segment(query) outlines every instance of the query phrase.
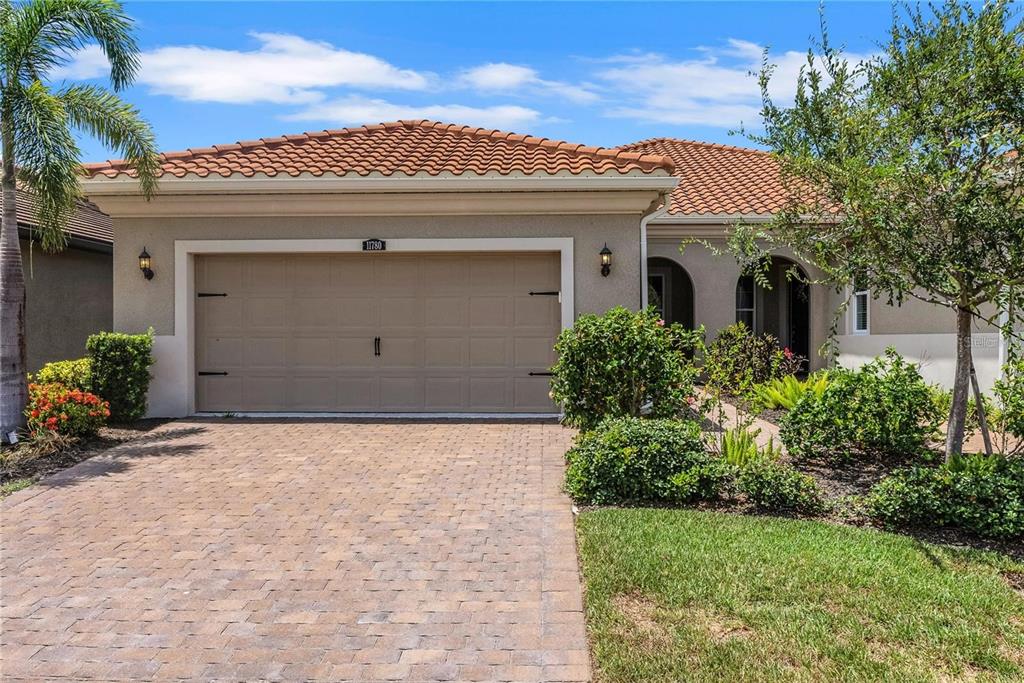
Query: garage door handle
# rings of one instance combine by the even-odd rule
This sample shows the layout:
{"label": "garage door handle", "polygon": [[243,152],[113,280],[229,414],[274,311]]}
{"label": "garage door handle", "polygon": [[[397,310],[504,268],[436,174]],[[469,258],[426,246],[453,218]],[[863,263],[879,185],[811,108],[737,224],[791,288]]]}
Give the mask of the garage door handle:
{"label": "garage door handle", "polygon": [[374,337],[374,356],[380,356],[380,337]]}
{"label": "garage door handle", "polygon": [[528,372],[529,376],[554,376],[554,372]]}

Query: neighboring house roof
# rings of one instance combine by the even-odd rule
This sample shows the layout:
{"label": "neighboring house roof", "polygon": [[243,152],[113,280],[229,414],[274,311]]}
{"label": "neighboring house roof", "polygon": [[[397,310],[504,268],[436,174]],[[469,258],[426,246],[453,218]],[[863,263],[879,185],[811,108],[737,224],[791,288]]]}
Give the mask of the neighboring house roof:
{"label": "neighboring house roof", "polygon": [[[111,245],[113,241],[113,230],[111,218],[100,210],[95,204],[85,199],[80,199],[76,210],[69,218],[67,230],[71,237],[102,244]],[[27,229],[36,225],[36,200],[32,194],[19,187],[16,191],[16,207],[19,226]],[[3,204],[3,199],[0,195],[0,209]]]}
{"label": "neighboring house roof", "polygon": [[777,162],[767,152],[746,148],[671,138],[653,138],[619,147],[624,151],[668,156],[675,164],[674,174],[681,180],[671,196],[669,216],[760,216],[772,214],[782,208],[787,198],[787,191],[783,186]]}
{"label": "neighboring house roof", "polygon": [[[661,154],[591,147],[501,131],[424,121],[402,121],[263,139],[162,154],[160,172],[174,177],[301,176],[485,175],[616,174],[669,174],[673,168],[672,161]],[[123,160],[84,165],[90,177],[134,176],[135,172]]]}

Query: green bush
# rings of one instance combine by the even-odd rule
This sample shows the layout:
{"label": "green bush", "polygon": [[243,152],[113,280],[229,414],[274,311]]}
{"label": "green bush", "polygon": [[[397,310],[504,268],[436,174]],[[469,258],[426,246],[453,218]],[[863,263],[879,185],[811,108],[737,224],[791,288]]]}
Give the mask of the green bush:
{"label": "green bush", "polygon": [[820,510],[822,505],[822,494],[813,478],[796,470],[792,467],[766,458],[759,458],[753,460],[740,470],[736,478],[736,487],[759,510],[778,512],[795,512],[805,514],[812,514]]}
{"label": "green bush", "polygon": [[741,469],[747,466],[754,461],[763,459],[772,460],[778,460],[782,451],[775,446],[773,438],[769,437],[769,442],[763,446],[757,445],[756,438],[760,433],[759,429],[751,430],[744,426],[737,426],[723,432],[719,444],[719,455],[727,464],[734,468]]}
{"label": "green bush", "polygon": [[731,395],[740,395],[748,391],[755,385],[794,374],[800,370],[805,360],[786,349],[781,348],[777,339],[768,333],[756,337],[743,323],[736,323],[721,330],[715,340],[705,348],[702,368],[708,385]]}
{"label": "green bush", "polygon": [[805,394],[781,420],[780,436],[790,455],[796,458],[843,458],[864,455],[914,455],[923,452],[929,439],[935,435],[941,416],[916,366],[906,362],[890,347],[885,355],[855,371],[839,370],[830,372],[829,384],[820,396],[810,393]]}
{"label": "green bush", "polygon": [[41,384],[49,384],[56,383],[61,384],[71,389],[78,389],[86,392],[91,391],[92,375],[92,360],[88,357],[78,359],[53,362],[45,364],[32,379]]}
{"label": "green bush", "polygon": [[618,306],[603,315],[585,315],[578,318],[573,327],[562,332],[556,342],[557,362],[553,368],[552,397],[562,405],[566,423],[585,430],[593,427],[605,417],[638,416],[649,406],[650,417],[676,417],[682,412],[691,396],[695,372],[686,357],[686,345],[691,343],[691,334],[679,326],[665,326],[653,310],[633,312]]}
{"label": "green bush", "polygon": [[996,427],[1002,432],[1024,442],[1024,358],[1004,365],[1001,379],[996,382],[994,388],[994,393],[999,405],[996,415]]}
{"label": "green bush", "polygon": [[144,417],[146,410],[148,389],[150,380],[149,367],[153,362],[152,351],[153,335],[151,330],[146,334],[131,334],[103,332],[89,336],[86,346],[92,360],[92,390],[109,402],[112,422],[128,422]]}
{"label": "green bush", "polygon": [[868,496],[868,508],[872,517],[884,525],[892,527],[955,527],[983,536],[1006,539],[1024,538],[1024,461],[996,456],[990,457],[975,455],[962,457],[937,467],[919,466],[898,470],[878,483]]}
{"label": "green bush", "polygon": [[580,434],[566,456],[567,464],[566,487],[571,496],[578,501],[594,504],[649,501],[687,501],[711,499],[718,495],[728,474],[724,464],[705,450],[699,425],[693,422],[668,419],[645,419],[626,417],[605,419],[594,430]]}

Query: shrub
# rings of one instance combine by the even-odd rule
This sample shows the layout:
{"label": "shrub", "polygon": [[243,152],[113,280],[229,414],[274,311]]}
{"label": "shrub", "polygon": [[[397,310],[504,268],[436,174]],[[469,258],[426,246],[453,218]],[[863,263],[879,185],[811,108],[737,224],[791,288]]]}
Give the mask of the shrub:
{"label": "shrub", "polygon": [[[952,392],[938,385],[930,385],[929,389],[937,415],[947,418],[950,412],[952,401]],[[980,429],[980,421],[974,396],[971,394],[968,399],[965,426],[965,437],[969,437]],[[997,416],[996,406],[988,396],[983,395],[982,399],[986,417],[991,429],[994,425]]]}
{"label": "shrub", "polygon": [[999,405],[998,409],[994,411],[994,421],[995,427],[1004,437],[1008,435],[1017,440],[1016,444],[1009,443],[1009,440],[1004,438],[1001,445],[1004,452],[1016,452],[1024,448],[1024,360],[1018,360],[1004,365],[1002,376],[995,384],[994,393]]}
{"label": "shrub", "polygon": [[146,410],[146,401],[150,378],[149,368],[153,361],[152,352],[153,334],[151,329],[148,334],[130,334],[103,332],[89,336],[86,346],[92,359],[92,390],[110,402],[112,422],[128,422],[144,417]]}
{"label": "shrub", "polygon": [[806,359],[796,356],[788,349],[781,348],[776,338],[768,333],[756,337],[743,323],[737,323],[720,330],[718,337],[705,348],[703,369],[708,385],[732,395],[739,395],[749,390],[752,386],[799,372]]}
{"label": "shrub", "polygon": [[719,460],[706,452],[702,442],[700,426],[695,423],[668,419],[645,419],[625,417],[604,419],[594,430],[580,434],[566,456],[567,463],[566,488],[573,498],[586,503],[601,504],[638,501],[686,501],[713,498],[718,494],[727,475]]}
{"label": "shrub", "polygon": [[756,458],[739,471],[736,480],[737,489],[759,510],[811,514],[821,509],[822,497],[818,487],[813,478],[796,470],[792,467],[766,458]]}
{"label": "shrub", "polygon": [[59,361],[45,364],[34,377],[34,381],[44,384],[59,383],[69,388],[87,391],[91,391],[92,360],[88,357],[78,359]]}
{"label": "shrub", "polygon": [[828,385],[828,374],[823,372],[813,375],[802,381],[791,375],[771,380],[767,382],[755,385],[752,390],[755,407],[759,409],[778,409],[791,410],[805,393],[811,393],[820,398]]}
{"label": "shrub", "polygon": [[673,417],[679,415],[691,397],[694,372],[686,357],[685,344],[690,343],[690,333],[677,326],[666,326],[653,311],[632,312],[619,306],[602,315],[586,315],[579,318],[572,328],[561,333],[556,344],[558,360],[553,368],[552,397],[562,405],[566,423],[584,429],[590,429],[606,416],[638,416],[649,407],[651,417]]}
{"label": "shrub", "polygon": [[734,468],[743,468],[758,459],[776,460],[782,455],[776,447],[772,438],[764,447],[757,445],[756,438],[759,434],[760,430],[751,431],[742,425],[723,431],[719,446],[719,454],[726,463]]}
{"label": "shrub", "polygon": [[890,347],[885,355],[855,371],[843,370],[830,372],[830,382],[820,396],[807,392],[781,420],[780,435],[790,455],[797,458],[828,457],[847,457],[855,455],[911,455],[920,453],[926,448],[927,440],[935,434],[941,417],[916,366],[906,362]]}
{"label": "shrub", "polygon": [[960,528],[982,536],[1006,539],[1024,537],[1024,461],[992,456],[962,456],[938,467],[918,466],[898,470],[878,483],[868,496],[868,508],[872,517],[884,525],[894,527],[918,527],[935,526]]}
{"label": "shrub", "polygon": [[49,431],[68,436],[86,436],[94,434],[103,426],[110,414],[109,404],[93,394],[76,389],[72,389],[57,383],[41,384],[32,382],[29,386],[29,398],[25,413],[29,430],[34,433]]}

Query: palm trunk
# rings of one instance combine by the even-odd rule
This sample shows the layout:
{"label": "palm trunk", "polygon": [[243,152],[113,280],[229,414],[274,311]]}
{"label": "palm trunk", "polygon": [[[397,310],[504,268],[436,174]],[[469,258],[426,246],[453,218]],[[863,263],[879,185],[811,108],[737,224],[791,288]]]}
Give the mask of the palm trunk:
{"label": "palm trunk", "polygon": [[970,388],[970,375],[973,362],[971,349],[972,337],[971,325],[973,316],[970,311],[962,307],[957,307],[956,365],[951,407],[947,427],[945,456],[948,462],[954,455],[960,455],[962,450]]}
{"label": "palm trunk", "polygon": [[3,203],[2,223],[0,223],[0,441],[8,441],[10,433],[25,424],[24,410],[27,400],[26,370],[27,363],[25,334],[26,293],[18,233],[16,203],[16,185],[12,127],[9,112],[2,112],[0,116],[0,133],[2,137],[3,165],[2,189]]}

